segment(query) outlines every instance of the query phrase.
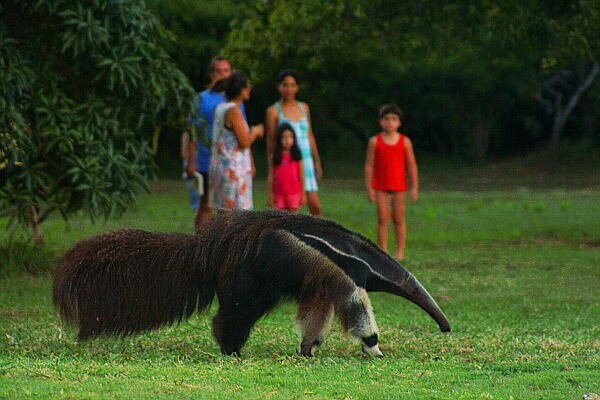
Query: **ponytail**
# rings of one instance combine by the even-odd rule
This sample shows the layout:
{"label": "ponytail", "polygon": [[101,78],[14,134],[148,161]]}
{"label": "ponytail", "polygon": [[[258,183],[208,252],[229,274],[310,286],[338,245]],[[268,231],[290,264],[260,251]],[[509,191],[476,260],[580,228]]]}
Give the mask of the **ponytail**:
{"label": "ponytail", "polygon": [[230,78],[222,78],[214,83],[210,88],[210,92],[217,93],[222,93],[226,91],[228,85],[229,79]]}
{"label": "ponytail", "polygon": [[225,92],[226,100],[231,100],[235,98],[240,95],[241,91],[248,86],[248,77],[244,72],[240,71],[235,71],[227,78],[221,79],[214,84],[210,90],[212,92]]}

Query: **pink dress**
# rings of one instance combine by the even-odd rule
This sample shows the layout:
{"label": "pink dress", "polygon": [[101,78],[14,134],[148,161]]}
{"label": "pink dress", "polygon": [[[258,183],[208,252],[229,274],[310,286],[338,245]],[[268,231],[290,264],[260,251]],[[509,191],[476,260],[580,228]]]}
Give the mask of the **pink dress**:
{"label": "pink dress", "polygon": [[302,196],[302,187],[299,174],[299,162],[291,158],[291,153],[282,153],[280,164],[274,167],[273,184],[274,199],[276,208],[281,209],[299,209]]}

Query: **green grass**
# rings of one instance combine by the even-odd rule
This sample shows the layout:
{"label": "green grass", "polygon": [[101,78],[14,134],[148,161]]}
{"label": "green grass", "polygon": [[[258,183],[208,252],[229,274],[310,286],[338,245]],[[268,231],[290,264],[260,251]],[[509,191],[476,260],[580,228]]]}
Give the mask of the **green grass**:
{"label": "green grass", "polygon": [[[350,342],[336,325],[315,359],[304,359],[294,354],[299,341],[292,328],[293,304],[285,304],[258,322],[240,358],[221,357],[210,333],[211,311],[179,325],[125,339],[107,338],[81,343],[75,340],[75,330],[62,324],[52,307],[48,273],[24,274],[17,270],[44,271],[74,240],[110,229],[128,227],[192,232],[192,218],[181,183],[162,180],[124,217],[94,225],[79,217],[66,224],[55,217],[44,225],[46,244],[40,251],[22,243],[25,233],[16,232],[11,242],[0,232],[3,253],[0,263],[5,278],[0,280],[0,398],[217,398],[398,399],[580,399],[584,393],[600,393],[600,269],[600,191],[590,173],[574,190],[560,184],[526,188],[524,182],[545,178],[503,175],[502,184],[495,185],[486,181],[468,191],[455,191],[450,178],[439,183],[436,173],[423,178],[424,190],[418,203],[407,207],[408,233],[406,265],[437,299],[452,323],[453,333],[441,334],[432,320],[414,304],[387,294],[370,295],[381,332],[382,359],[364,358],[358,346]],[[366,201],[360,181],[348,179],[323,184],[322,199],[325,215],[373,238],[375,217],[374,207]],[[264,208],[264,181],[256,183],[256,208]]]}

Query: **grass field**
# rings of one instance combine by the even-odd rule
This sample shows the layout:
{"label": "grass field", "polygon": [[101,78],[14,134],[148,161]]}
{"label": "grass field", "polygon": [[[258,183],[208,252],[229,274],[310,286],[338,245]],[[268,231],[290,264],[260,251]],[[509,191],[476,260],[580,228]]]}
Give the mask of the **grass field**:
{"label": "grass field", "polygon": [[[284,304],[258,323],[240,358],[221,356],[210,334],[211,311],[180,325],[125,339],[106,338],[82,343],[75,341],[75,329],[62,325],[51,304],[48,273],[26,274],[19,270],[44,271],[74,240],[117,227],[139,227],[157,230],[192,231],[192,218],[181,183],[161,180],[123,218],[93,225],[78,217],[67,224],[56,218],[44,224],[46,244],[41,250],[22,244],[23,233],[15,232],[11,241],[3,228],[0,232],[0,393],[0,398],[109,398],[376,399],[581,399],[584,393],[600,393],[600,186],[592,168],[570,181],[555,175],[521,173],[496,166],[483,171],[465,169],[455,172],[423,174],[423,190],[419,202],[408,207],[407,266],[438,300],[453,326],[453,333],[441,334],[432,320],[414,304],[387,294],[371,294],[385,359],[363,358],[359,347],[350,342],[336,325],[315,359],[305,359],[295,355],[298,339],[292,328],[293,304]],[[349,179],[323,182],[322,201],[326,216],[373,238],[375,215],[373,206],[365,201],[361,181]],[[264,208],[264,182],[258,181],[255,196],[257,208]]]}

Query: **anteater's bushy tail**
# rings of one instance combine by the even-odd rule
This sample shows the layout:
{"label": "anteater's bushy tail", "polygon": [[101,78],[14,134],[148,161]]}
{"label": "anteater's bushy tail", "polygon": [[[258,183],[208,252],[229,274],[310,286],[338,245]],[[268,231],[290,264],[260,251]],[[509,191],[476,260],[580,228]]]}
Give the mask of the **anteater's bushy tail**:
{"label": "anteater's bushy tail", "polygon": [[53,301],[64,320],[79,326],[79,339],[84,339],[104,335],[126,335],[156,328],[186,319],[196,310],[201,312],[210,305],[214,297],[214,280],[210,271],[205,271],[206,263],[200,262],[197,243],[198,238],[191,235],[151,232],[140,230],[122,230],[103,234],[78,242],[70,248],[56,266],[53,278]]}

